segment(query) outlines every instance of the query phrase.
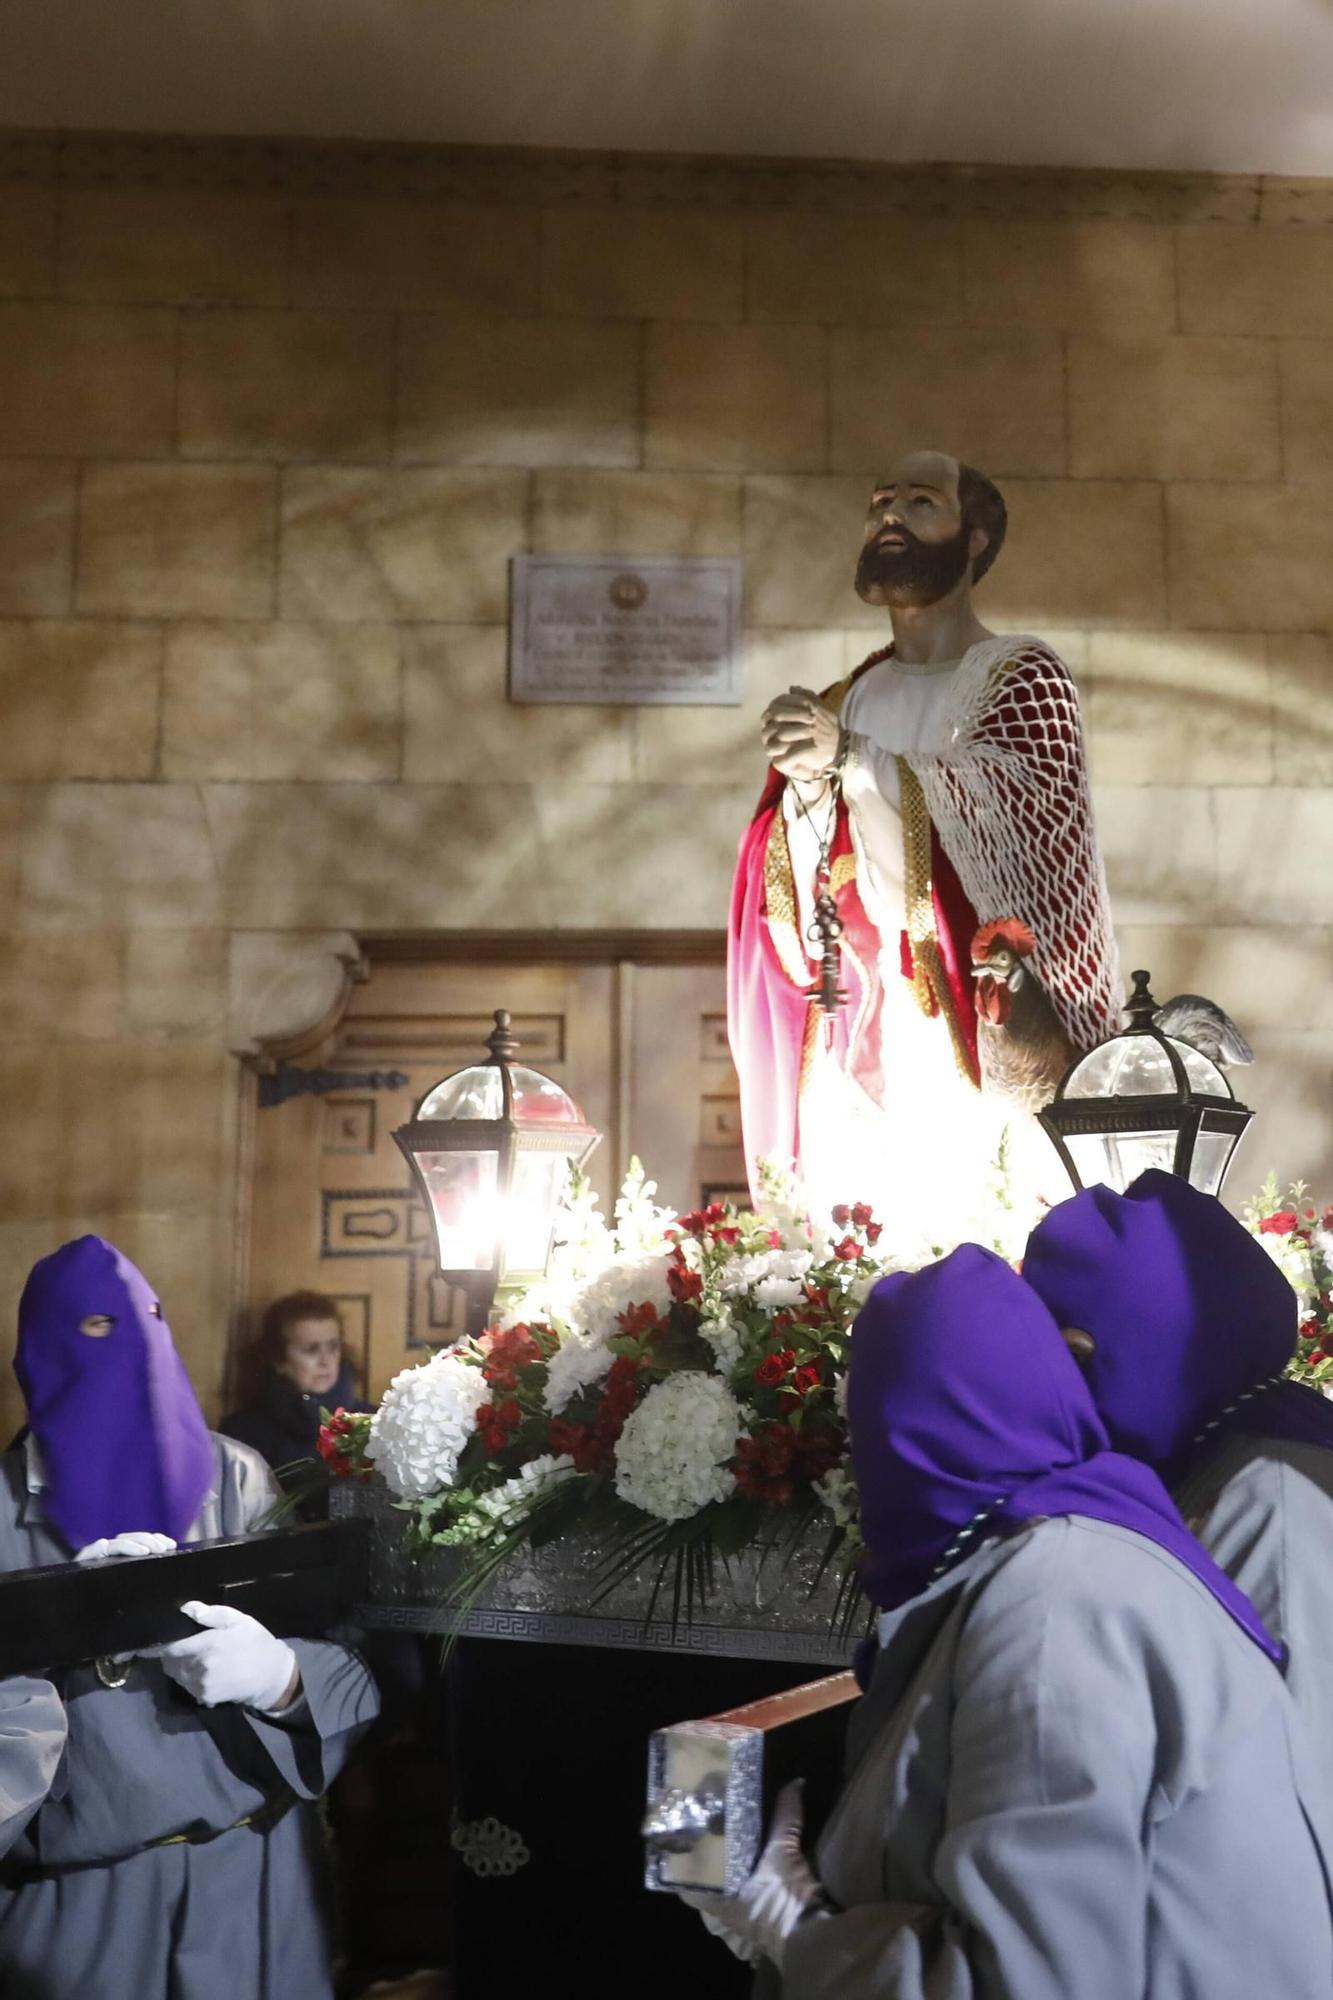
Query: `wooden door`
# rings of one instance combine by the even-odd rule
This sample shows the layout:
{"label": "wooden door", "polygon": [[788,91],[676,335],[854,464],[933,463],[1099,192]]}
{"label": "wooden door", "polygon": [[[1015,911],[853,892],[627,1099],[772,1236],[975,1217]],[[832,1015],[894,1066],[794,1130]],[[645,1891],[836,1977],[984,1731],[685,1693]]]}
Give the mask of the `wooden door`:
{"label": "wooden door", "polygon": [[284,1065],[277,1080],[294,1093],[255,1113],[247,1291],[240,1317],[244,1333],[273,1296],[307,1285],[335,1297],[370,1396],[378,1398],[395,1372],[462,1334],[462,1298],[434,1274],[429,1226],[392,1136],[430,1086],[451,1071],[483,1059],[494,1007],[509,1007],[525,1060],[562,1083],[605,1136],[588,1165],[606,1215],[630,1157],[636,1153],[659,1184],[659,1198],[683,1209],[743,1183],[734,1077],[726,1047],[723,972],[716,943],[709,964],[654,964],[622,946],[599,957],[585,945],[577,959],[373,962],[336,1030],[298,1066]]}

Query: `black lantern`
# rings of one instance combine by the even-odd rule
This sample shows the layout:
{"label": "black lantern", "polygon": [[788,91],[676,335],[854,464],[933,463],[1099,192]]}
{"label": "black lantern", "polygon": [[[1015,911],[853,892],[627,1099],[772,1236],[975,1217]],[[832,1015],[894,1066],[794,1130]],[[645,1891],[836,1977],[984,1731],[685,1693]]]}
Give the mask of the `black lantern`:
{"label": "black lantern", "polygon": [[571,1097],[553,1080],[512,1060],[519,1048],[507,1010],[497,1009],[488,1042],[489,1061],[443,1078],[422,1100],[412,1120],[392,1135],[408,1162],[433,1222],[440,1275],[469,1296],[468,1333],[475,1334],[485,1326],[498,1290],[519,1288],[543,1275],[550,1257],[556,1213],[569,1166],[583,1163],[600,1138]]}
{"label": "black lantern", "polygon": [[1127,1028],[1076,1060],[1060,1082],[1054,1101],[1037,1117],[1056,1148],[1076,1190],[1103,1182],[1122,1193],[1143,1170],[1157,1168],[1180,1175],[1201,1191],[1219,1196],[1238,1143],[1254,1114],[1236,1099],[1222,1069],[1205,1054],[1154,1026],[1157,1005],[1149,990],[1149,973],[1136,970]]}

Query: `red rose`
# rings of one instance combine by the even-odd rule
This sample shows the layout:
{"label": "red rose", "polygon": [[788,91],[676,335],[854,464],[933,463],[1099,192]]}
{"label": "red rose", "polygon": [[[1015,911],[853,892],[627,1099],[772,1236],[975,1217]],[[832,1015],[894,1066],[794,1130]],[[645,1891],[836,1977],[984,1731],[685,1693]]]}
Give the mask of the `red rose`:
{"label": "red rose", "polygon": [[866,1224],[865,1229],[866,1240],[869,1245],[874,1246],[879,1240],[882,1234],[882,1224],[873,1221]]}
{"label": "red rose", "polygon": [[873,1218],[873,1210],[868,1204],[858,1203],[851,1208],[851,1219],[855,1227],[864,1229],[870,1224]]}
{"label": "red rose", "polygon": [[846,1236],[834,1248],[834,1257],[842,1261],[857,1261],[861,1254],[861,1247],[852,1236]]}
{"label": "red rose", "polygon": [[831,1218],[835,1226],[845,1228],[851,1218],[852,1210],[848,1205],[839,1203],[831,1209]]}
{"label": "red rose", "polygon": [[817,1363],[807,1363],[796,1369],[793,1378],[793,1387],[802,1398],[813,1389],[819,1386],[821,1381],[821,1370]]}
{"label": "red rose", "polygon": [[1296,1213],[1292,1211],[1279,1211],[1261,1220],[1259,1224],[1259,1232],[1280,1235],[1288,1235],[1296,1229],[1298,1221]]}
{"label": "red rose", "polygon": [[764,1357],[754,1371],[754,1380],[762,1387],[775,1387],[784,1380],[793,1357],[792,1349],[776,1353],[771,1353]]}

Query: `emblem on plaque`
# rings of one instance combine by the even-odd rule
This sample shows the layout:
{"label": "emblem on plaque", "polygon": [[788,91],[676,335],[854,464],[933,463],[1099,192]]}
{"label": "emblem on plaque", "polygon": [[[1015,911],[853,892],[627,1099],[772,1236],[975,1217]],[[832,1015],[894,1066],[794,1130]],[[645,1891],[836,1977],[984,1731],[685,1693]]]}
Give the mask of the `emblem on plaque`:
{"label": "emblem on plaque", "polygon": [[609,585],[607,593],[609,599],[616,608],[627,612],[639,609],[646,601],[649,594],[648,584],[640,574],[626,571],[615,576]]}

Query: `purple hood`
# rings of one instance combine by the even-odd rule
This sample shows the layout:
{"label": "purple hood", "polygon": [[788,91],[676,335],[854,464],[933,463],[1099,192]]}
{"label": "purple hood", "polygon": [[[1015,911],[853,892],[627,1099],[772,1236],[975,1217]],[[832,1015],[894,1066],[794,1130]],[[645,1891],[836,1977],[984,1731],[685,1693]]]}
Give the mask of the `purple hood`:
{"label": "purple hood", "polygon": [[[121,1532],[151,1530],[181,1540],[195,1519],[214,1474],[213,1442],[152,1287],[133,1264],[100,1236],[84,1235],[35,1264],[21,1297],[15,1369],[27,1404],[28,1424],[41,1450],[47,1478],[45,1508],[73,1550]],[[111,1332],[97,1338],[80,1332],[80,1322],[102,1314],[113,1321]]]}
{"label": "purple hood", "polygon": [[[965,1244],[934,1266],[880,1280],[857,1319],[851,1346],[848,1409],[866,1555],[862,1581],[878,1607],[890,1610],[922,1592],[936,1575],[990,1534],[1009,1534],[1039,1516],[1080,1515],[1120,1526],[1150,1539],[1189,1569],[1256,1643],[1275,1661],[1282,1657],[1249,1601],[1222,1573],[1190,1534],[1161,1481],[1149,1467],[1112,1449],[1086,1384],[1051,1315],[1011,1267],[985,1249]],[[984,1509],[990,1512],[960,1549],[956,1538]]]}

